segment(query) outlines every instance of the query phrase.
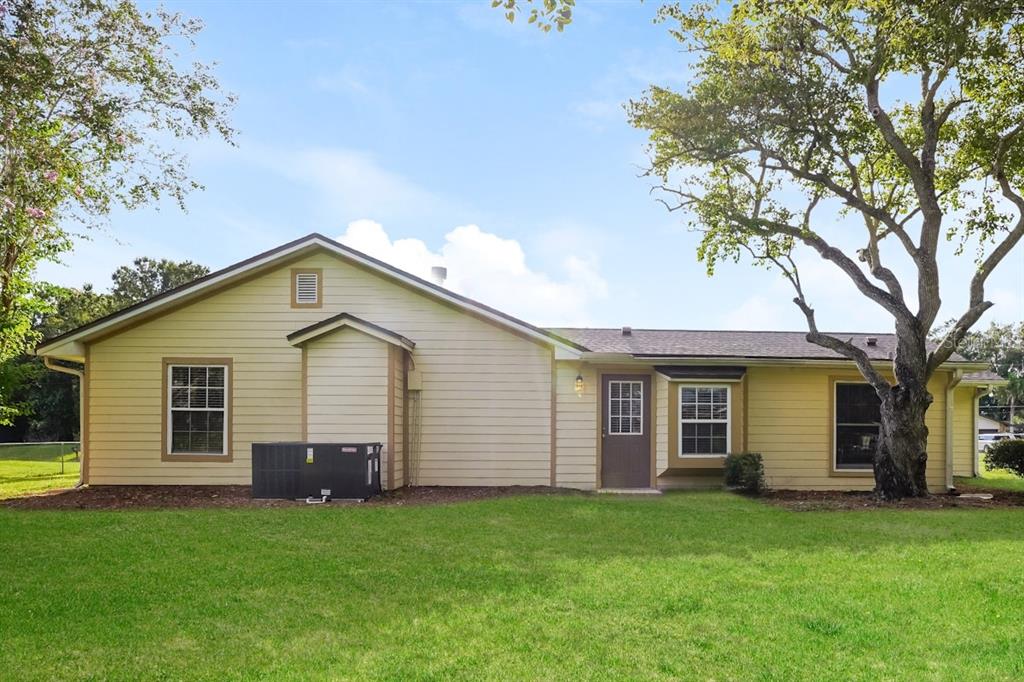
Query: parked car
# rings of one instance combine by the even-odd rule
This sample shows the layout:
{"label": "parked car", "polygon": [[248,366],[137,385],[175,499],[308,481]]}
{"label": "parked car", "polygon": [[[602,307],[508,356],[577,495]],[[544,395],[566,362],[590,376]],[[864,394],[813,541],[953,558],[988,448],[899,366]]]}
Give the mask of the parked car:
{"label": "parked car", "polygon": [[981,434],[978,437],[978,448],[979,452],[986,452],[992,444],[1004,440],[1010,440],[1020,437],[1012,433],[1004,432],[997,433]]}

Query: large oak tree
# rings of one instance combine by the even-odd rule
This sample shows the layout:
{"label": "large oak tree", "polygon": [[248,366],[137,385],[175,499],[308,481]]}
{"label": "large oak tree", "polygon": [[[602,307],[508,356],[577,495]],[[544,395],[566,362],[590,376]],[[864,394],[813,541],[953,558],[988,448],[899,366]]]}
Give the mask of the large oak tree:
{"label": "large oak tree", "polygon": [[[658,16],[694,56],[689,87],[681,93],[655,86],[628,107],[631,123],[650,132],[652,168],[670,208],[687,210],[704,236],[698,254],[711,271],[717,262],[750,254],[756,263],[778,268],[793,285],[796,304],[807,318],[808,340],[852,360],[880,397],[882,425],[874,466],[877,493],[886,498],[926,495],[928,382],[992,303],[985,296],[986,280],[1024,236],[1024,12],[1019,2],[1002,0],[935,1],[905,0],[739,0],[725,5],[663,6]],[[794,256],[798,248],[816,253],[891,317],[897,339],[891,378],[848,339],[820,331]],[[968,301],[938,345],[927,343],[942,303],[938,255],[944,238],[972,247],[977,266],[965,287]],[[835,221],[818,215],[832,201],[855,217],[861,248],[843,250],[828,229]],[[547,17],[563,16],[572,3],[547,1],[532,5]],[[913,276],[898,276],[891,260],[898,256],[912,263]],[[514,20],[519,2],[501,4]]]}

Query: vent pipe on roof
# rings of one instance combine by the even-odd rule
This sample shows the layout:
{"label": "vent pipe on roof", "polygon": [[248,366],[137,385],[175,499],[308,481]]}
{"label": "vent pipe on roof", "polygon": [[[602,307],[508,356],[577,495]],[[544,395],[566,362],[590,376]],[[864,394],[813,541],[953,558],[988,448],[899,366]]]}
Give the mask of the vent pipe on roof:
{"label": "vent pipe on roof", "polygon": [[433,266],[431,269],[431,278],[434,283],[440,286],[443,286],[447,277],[447,268],[442,266]]}
{"label": "vent pipe on roof", "polygon": [[621,330],[622,336],[631,336],[632,334],[632,328],[628,326],[624,326]]}
{"label": "vent pipe on roof", "polygon": [[869,346],[873,347],[877,346],[877,341],[878,341],[877,337],[868,337],[866,340],[866,344]]}

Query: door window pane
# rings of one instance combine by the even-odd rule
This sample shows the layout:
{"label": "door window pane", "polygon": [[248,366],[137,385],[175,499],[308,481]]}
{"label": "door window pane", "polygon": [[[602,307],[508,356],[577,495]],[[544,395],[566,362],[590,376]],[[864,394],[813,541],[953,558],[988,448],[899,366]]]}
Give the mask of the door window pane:
{"label": "door window pane", "polygon": [[643,435],[643,381],[608,381],[609,388],[608,395],[609,433],[616,435]]}

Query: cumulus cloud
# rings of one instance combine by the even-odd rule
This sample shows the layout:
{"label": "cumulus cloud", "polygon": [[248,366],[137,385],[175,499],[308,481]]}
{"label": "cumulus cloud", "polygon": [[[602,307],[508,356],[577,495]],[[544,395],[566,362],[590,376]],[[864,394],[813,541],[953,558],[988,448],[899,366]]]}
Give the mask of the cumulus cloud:
{"label": "cumulus cloud", "polygon": [[607,285],[599,272],[595,258],[584,254],[568,254],[562,261],[558,278],[529,268],[524,250],[518,241],[484,231],[475,225],[458,226],[446,234],[444,243],[438,251],[432,251],[423,240],[412,238],[391,239],[381,224],[370,220],[357,220],[350,224],[338,240],[351,247],[423,278],[429,279],[431,267],[440,265],[448,269],[447,288],[535,324],[544,325],[563,325],[586,324],[590,318],[590,307],[607,296]]}

